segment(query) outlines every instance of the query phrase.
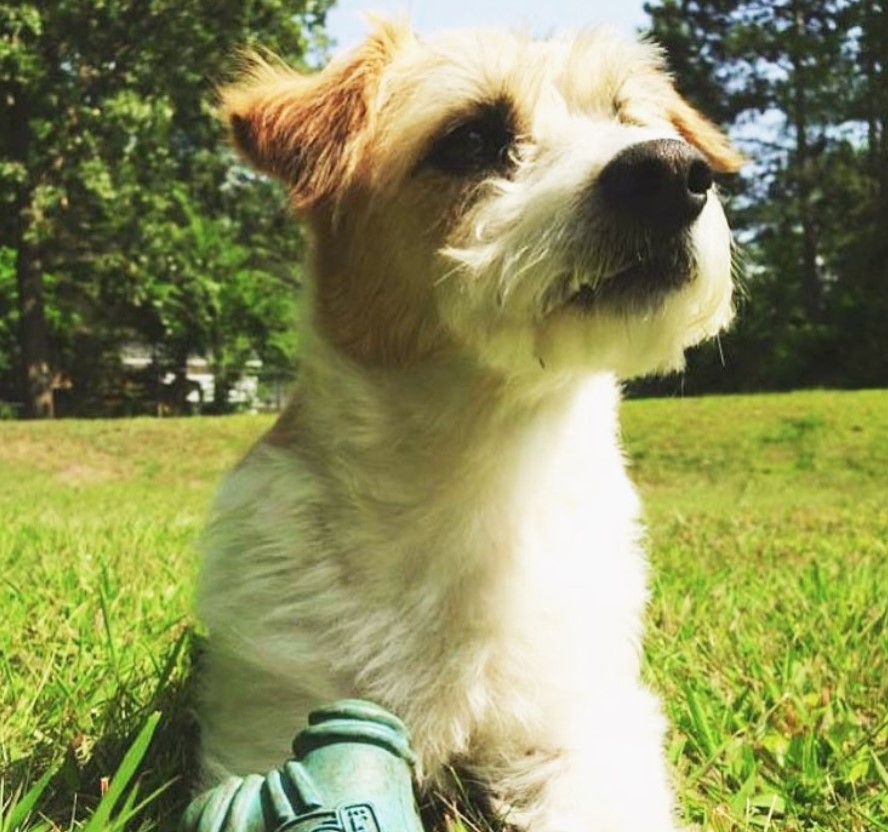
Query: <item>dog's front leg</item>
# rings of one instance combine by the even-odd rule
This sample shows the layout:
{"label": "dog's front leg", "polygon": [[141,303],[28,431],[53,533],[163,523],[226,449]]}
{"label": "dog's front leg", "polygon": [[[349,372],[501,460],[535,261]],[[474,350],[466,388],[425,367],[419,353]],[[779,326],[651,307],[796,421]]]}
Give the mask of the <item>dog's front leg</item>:
{"label": "dog's front leg", "polygon": [[[543,736],[539,745],[511,755],[509,759],[490,760],[470,766],[472,778],[487,785],[506,823],[530,832],[676,832],[680,827],[676,819],[673,795],[662,745],[664,723],[657,700],[646,690],[640,687],[625,694],[617,709],[603,708],[590,719],[580,720],[573,735],[554,747]],[[568,726],[562,722],[552,732]]]}

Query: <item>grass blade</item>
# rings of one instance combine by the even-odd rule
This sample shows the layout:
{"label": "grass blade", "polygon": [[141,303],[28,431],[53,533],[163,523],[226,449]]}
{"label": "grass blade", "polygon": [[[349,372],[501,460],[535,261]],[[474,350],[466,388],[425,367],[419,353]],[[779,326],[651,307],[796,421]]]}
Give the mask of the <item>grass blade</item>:
{"label": "grass blade", "polygon": [[42,775],[20,799],[13,795],[7,807],[0,805],[0,832],[12,832],[24,822],[31,813],[46,789],[53,775],[52,769]]}
{"label": "grass blade", "polygon": [[149,717],[133,743],[127,751],[112,779],[109,787],[92,817],[84,828],[82,832],[105,832],[112,827],[112,815],[114,810],[134,776],[149,746],[161,716],[160,712],[154,712]]}

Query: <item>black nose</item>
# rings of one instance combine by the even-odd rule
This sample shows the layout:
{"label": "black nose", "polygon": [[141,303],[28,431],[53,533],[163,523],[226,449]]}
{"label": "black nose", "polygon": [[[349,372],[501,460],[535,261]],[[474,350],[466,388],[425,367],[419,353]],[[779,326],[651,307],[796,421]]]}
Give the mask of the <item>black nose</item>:
{"label": "black nose", "polygon": [[619,153],[605,166],[600,175],[598,186],[608,207],[630,220],[650,230],[663,233],[673,233],[690,225],[701,213],[713,182],[712,171],[702,155],[686,142],[674,139],[660,139],[641,142],[630,146]]}

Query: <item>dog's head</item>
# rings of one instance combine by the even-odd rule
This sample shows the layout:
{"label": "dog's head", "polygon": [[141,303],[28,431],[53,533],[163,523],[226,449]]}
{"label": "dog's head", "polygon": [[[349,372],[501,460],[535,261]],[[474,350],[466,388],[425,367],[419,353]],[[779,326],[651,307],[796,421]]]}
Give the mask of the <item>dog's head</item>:
{"label": "dog's head", "polygon": [[718,332],[731,318],[731,240],[713,184],[713,171],[735,171],[742,160],[724,136],[676,93],[653,46],[625,41],[604,29],[544,42],[494,30],[457,33],[422,42],[401,24],[379,22],[368,40],[315,75],[304,76],[275,63],[255,61],[241,82],[223,91],[223,105],[238,148],[258,169],[280,178],[288,186],[294,207],[311,224],[315,239],[315,284],[311,287],[316,325],[325,338],[357,360],[377,364],[409,364],[448,350],[471,353],[481,363],[511,373],[603,368],[625,376],[681,366],[684,348]]}

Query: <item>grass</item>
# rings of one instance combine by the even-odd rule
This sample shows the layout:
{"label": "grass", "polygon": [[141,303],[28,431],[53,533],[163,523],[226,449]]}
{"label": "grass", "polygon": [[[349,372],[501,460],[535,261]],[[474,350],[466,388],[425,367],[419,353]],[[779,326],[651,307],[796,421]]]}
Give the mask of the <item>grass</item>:
{"label": "grass", "polygon": [[[624,438],[647,505],[654,573],[646,674],[664,695],[672,725],[669,745],[686,822],[713,832],[740,830],[882,832],[888,823],[888,391],[628,402],[624,408]],[[194,546],[215,482],[268,421],[256,416],[215,420],[25,423],[0,424],[0,832],[84,829],[172,830],[183,805],[193,770],[188,675],[195,644],[188,607],[198,558]]]}
{"label": "grass", "polygon": [[626,411],[626,435],[649,506],[656,573],[649,642],[650,674],[664,694],[674,729],[670,752],[681,776],[683,802],[690,818],[714,830],[753,829],[875,832],[888,829],[888,501],[888,393],[882,392],[806,394],[633,403]]}

